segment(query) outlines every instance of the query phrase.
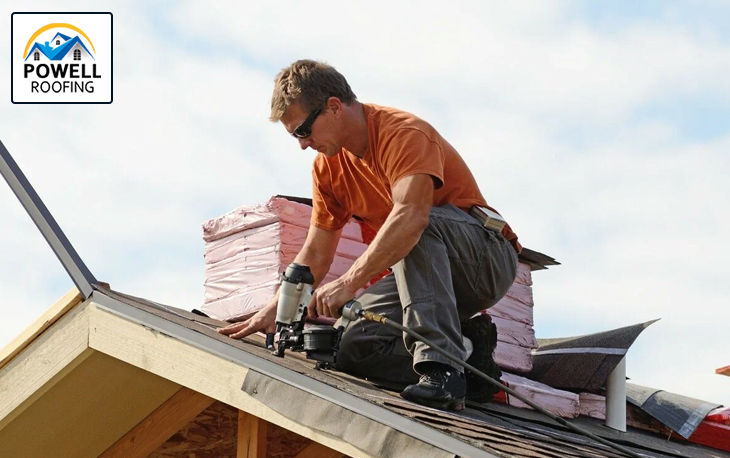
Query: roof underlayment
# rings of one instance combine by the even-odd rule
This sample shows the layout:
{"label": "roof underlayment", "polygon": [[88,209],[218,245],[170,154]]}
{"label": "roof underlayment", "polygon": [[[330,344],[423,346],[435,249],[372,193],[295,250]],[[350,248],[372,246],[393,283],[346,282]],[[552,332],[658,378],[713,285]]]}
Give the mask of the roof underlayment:
{"label": "roof underlayment", "polygon": [[691,436],[710,411],[721,406],[720,404],[711,403],[660,390],[627,383],[627,400],[672,429],[686,439]]}
{"label": "roof underlayment", "polygon": [[559,389],[576,390],[598,393],[620,361],[624,358],[628,350],[642,331],[658,320],[592,334],[574,337],[549,339],[538,339],[539,346],[533,353],[533,368],[528,378]]}

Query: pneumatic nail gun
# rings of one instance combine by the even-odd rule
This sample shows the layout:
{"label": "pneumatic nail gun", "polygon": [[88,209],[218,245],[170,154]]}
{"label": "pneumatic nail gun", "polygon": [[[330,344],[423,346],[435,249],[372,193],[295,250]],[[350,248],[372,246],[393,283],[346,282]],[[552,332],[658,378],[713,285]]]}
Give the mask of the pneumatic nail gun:
{"label": "pneumatic nail gun", "polygon": [[[307,307],[313,295],[314,278],[309,267],[301,264],[293,263],[287,267],[281,278],[276,318],[276,331],[279,335],[279,339],[273,354],[282,358],[286,349],[299,352],[305,352],[308,359],[316,360],[318,368],[326,368],[336,363],[337,354],[342,335],[350,320],[344,317],[339,328],[325,325],[315,325],[305,328],[304,326],[307,314]],[[274,349],[274,334],[267,334],[266,346],[270,349]],[[348,305],[356,302],[352,300]]]}

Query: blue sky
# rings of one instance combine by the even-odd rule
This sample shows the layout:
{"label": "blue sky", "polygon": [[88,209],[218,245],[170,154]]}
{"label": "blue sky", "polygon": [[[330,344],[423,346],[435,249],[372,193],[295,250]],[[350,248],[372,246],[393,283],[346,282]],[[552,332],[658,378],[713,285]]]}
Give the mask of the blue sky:
{"label": "blue sky", "polygon": [[[281,126],[267,122],[272,80],[279,69],[302,57],[326,60],[344,73],[361,100],[408,109],[432,123],[463,154],[488,200],[508,218],[526,246],[555,257],[564,265],[535,274],[535,328],[539,337],[579,335],[661,318],[640,336],[628,357],[628,376],[638,383],[730,405],[730,378],[714,375],[714,369],[730,364],[724,340],[730,317],[725,259],[730,258],[730,218],[724,210],[730,190],[726,177],[730,174],[730,31],[725,27],[730,7],[727,2],[543,2],[369,2],[367,9],[335,2],[278,2],[275,10],[265,3],[129,2],[81,2],[69,4],[68,11],[111,11],[114,15],[114,103],[107,106],[11,105],[9,96],[0,101],[0,136],[96,276],[119,290],[189,309],[202,303],[202,222],[237,207],[261,202],[276,194],[309,196],[312,152],[302,152]],[[72,285],[10,191],[0,190],[0,276],[0,346],[8,342]],[[0,9],[6,15],[28,7],[5,2]],[[58,10],[56,3],[38,2],[37,11]],[[10,90],[9,74],[0,72],[0,81]],[[0,23],[0,35],[9,36],[8,21]],[[0,58],[10,66],[9,45]],[[39,124],[49,131],[38,135]]]}

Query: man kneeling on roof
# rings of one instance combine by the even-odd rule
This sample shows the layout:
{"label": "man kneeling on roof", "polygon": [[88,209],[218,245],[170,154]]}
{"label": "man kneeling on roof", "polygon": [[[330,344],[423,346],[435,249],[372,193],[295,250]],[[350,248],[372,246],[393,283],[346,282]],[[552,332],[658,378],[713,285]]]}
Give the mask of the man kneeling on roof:
{"label": "man kneeling on roof", "polygon": [[[325,63],[301,59],[277,74],[271,106],[271,122],[280,121],[302,149],[311,148],[319,153],[313,163],[313,211],[307,239],[294,262],[310,266],[315,279],[315,291],[307,316],[339,317],[338,309],[355,297],[356,292],[388,267],[393,271],[373,285],[358,298],[363,308],[383,315],[410,328],[462,360],[498,379],[502,374],[493,359],[497,331],[488,316],[477,313],[498,303],[515,279],[520,245],[508,224],[499,232],[488,229],[469,213],[473,206],[487,206],[470,170],[455,149],[427,122],[409,113],[397,109],[359,102],[343,75]],[[337,369],[372,380],[407,385],[401,396],[409,400],[437,408],[460,410],[466,398],[480,402],[490,400],[496,391],[490,384],[457,366],[425,345],[392,328],[363,320],[345,331],[337,358]],[[317,288],[329,270],[343,227],[355,214],[378,233],[367,249],[341,278]],[[258,331],[274,332],[278,294],[252,318],[219,330],[235,338],[242,338]]]}

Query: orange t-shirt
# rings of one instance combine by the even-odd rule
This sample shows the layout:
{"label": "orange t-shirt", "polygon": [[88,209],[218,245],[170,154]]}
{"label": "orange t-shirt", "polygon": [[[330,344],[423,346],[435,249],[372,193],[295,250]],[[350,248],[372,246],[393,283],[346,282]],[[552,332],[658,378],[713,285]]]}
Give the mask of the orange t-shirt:
{"label": "orange t-shirt", "polygon": [[[399,179],[416,174],[430,174],[434,179],[434,207],[450,203],[466,211],[475,205],[488,206],[479,189],[471,172],[457,151],[427,122],[409,113],[395,109],[371,104],[363,104],[368,130],[368,148],[361,159],[343,148],[340,154],[330,158],[318,153],[313,166],[313,209],[311,224],[325,230],[340,230],[355,214],[376,231],[382,226],[393,207],[391,188]],[[514,232],[507,224],[501,232],[519,252],[521,247]]]}

